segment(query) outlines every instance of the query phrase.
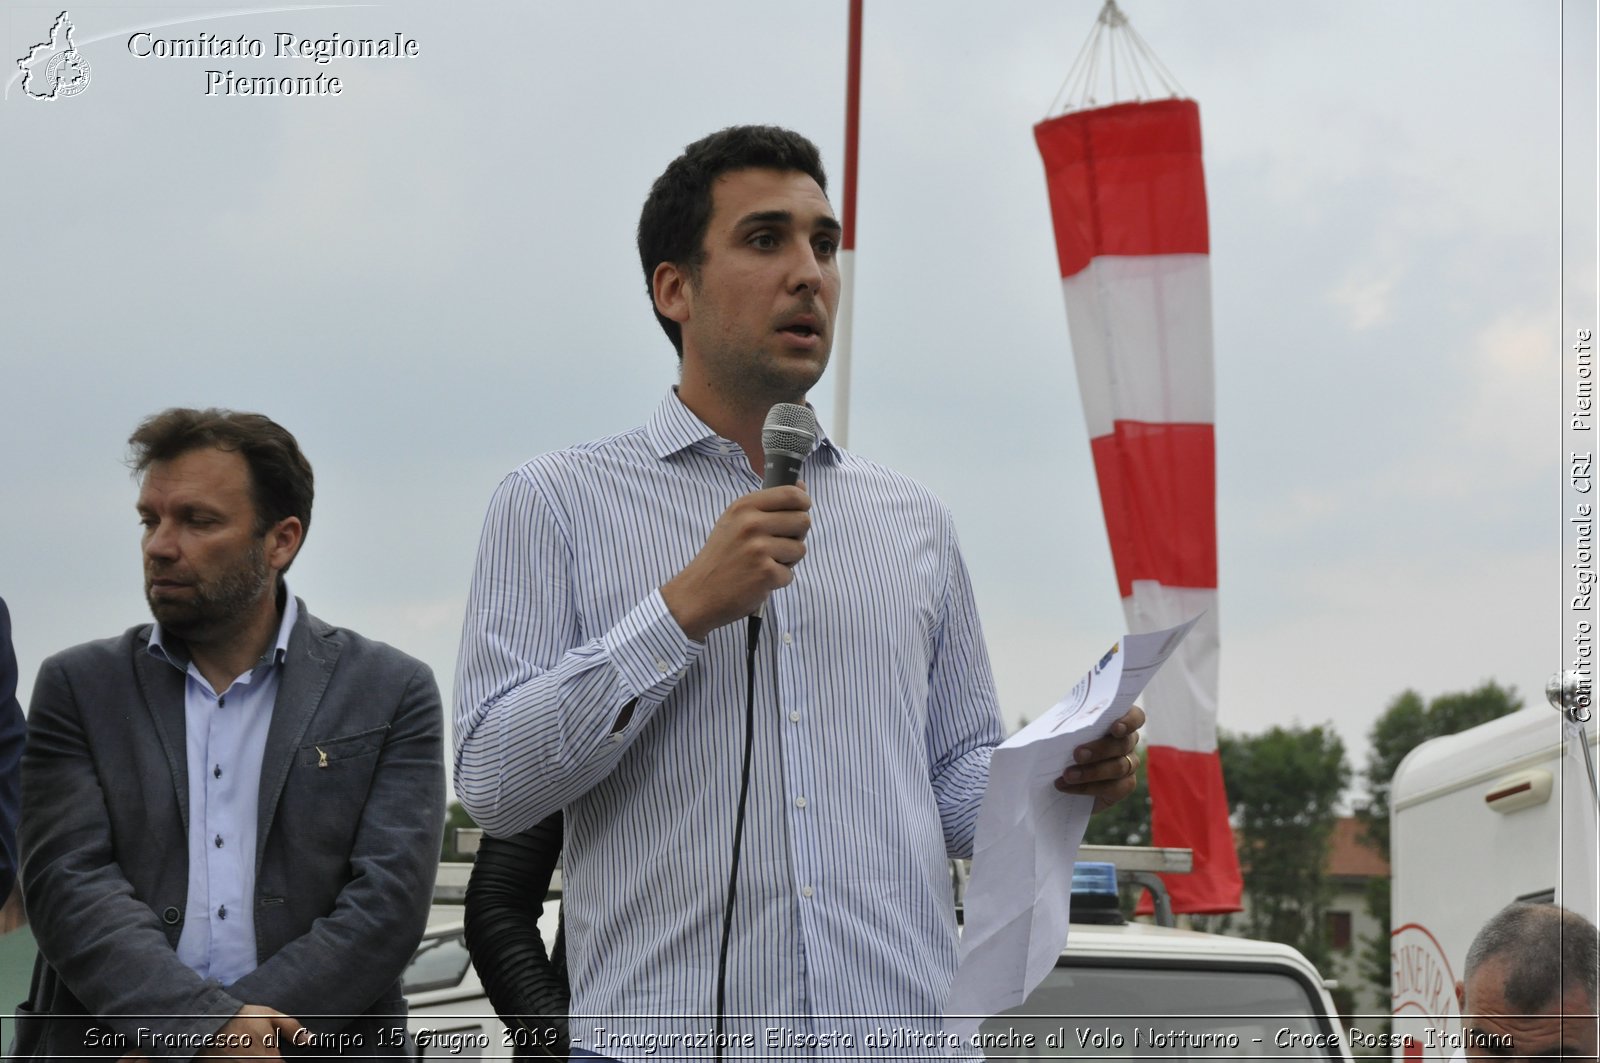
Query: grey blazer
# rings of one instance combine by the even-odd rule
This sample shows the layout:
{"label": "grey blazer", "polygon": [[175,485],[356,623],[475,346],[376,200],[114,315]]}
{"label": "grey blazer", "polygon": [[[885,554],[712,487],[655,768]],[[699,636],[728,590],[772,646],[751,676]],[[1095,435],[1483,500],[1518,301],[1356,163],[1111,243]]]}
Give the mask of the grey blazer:
{"label": "grey blazer", "polygon": [[404,1051],[404,1004],[398,979],[426,927],[445,816],[441,702],[431,671],[413,657],[311,617],[302,606],[288,644],[261,775],[254,903],[259,967],[229,987],[201,978],[176,958],[188,885],[188,798],[183,674],[146,653],[151,625],[61,652],[43,662],[33,693],[23,768],[22,871],[27,909],[40,950],[29,1000],[19,1010],[15,1055],[192,1057],[197,1037],[217,1030],[245,1003],[264,1005],[298,1018],[317,1034],[317,1054],[398,1054]]}

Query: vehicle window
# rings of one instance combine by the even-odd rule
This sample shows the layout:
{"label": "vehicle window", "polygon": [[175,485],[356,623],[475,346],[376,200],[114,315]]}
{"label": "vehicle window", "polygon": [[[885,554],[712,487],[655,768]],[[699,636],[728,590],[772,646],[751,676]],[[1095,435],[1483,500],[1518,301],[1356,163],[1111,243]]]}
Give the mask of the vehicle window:
{"label": "vehicle window", "polygon": [[1057,967],[1021,1007],[992,1018],[981,1027],[988,1058],[1137,1059],[1275,1057],[1340,1059],[1336,1032],[1322,1025],[1307,988],[1288,975],[1257,971],[1104,967]]}
{"label": "vehicle window", "polygon": [[470,956],[464,940],[464,934],[458,931],[452,934],[426,937],[421,943],[402,974],[403,992],[408,993],[454,987],[462,981],[470,963]]}

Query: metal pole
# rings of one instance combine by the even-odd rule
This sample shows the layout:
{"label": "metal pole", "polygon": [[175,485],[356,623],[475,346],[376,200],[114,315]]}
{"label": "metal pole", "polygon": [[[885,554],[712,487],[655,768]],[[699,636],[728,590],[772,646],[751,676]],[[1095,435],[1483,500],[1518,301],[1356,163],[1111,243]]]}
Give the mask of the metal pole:
{"label": "metal pole", "polygon": [[835,405],[829,437],[842,448],[848,446],[851,369],[852,313],[853,296],[860,81],[861,31],[864,0],[849,0],[849,23],[842,232],[839,260],[841,279],[840,301],[831,359],[835,375]]}

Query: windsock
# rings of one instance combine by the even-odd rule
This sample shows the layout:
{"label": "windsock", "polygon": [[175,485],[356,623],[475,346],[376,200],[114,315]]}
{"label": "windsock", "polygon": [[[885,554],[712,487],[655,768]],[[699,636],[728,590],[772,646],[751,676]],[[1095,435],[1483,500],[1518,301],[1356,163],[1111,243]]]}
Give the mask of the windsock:
{"label": "windsock", "polygon": [[1044,161],[1074,358],[1116,575],[1130,632],[1170,628],[1201,612],[1203,617],[1141,697],[1149,718],[1144,730],[1154,845],[1193,848],[1194,872],[1164,878],[1176,912],[1201,913],[1238,911],[1242,886],[1216,741],[1218,650],[1213,361],[1208,229],[1198,108],[1192,99],[1121,104],[1067,114],[1038,124],[1034,133]]}

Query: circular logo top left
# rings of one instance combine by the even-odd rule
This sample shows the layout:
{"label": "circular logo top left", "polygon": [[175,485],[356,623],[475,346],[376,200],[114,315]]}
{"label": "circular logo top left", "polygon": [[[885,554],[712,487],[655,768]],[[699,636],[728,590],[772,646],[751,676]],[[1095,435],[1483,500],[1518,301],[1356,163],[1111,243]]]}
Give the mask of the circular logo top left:
{"label": "circular logo top left", "polygon": [[49,39],[31,46],[16,63],[22,74],[21,88],[25,95],[35,100],[52,101],[78,95],[86,90],[91,80],[91,67],[87,60],[75,46],[72,37],[74,27],[68,11],[63,10],[51,26]]}

